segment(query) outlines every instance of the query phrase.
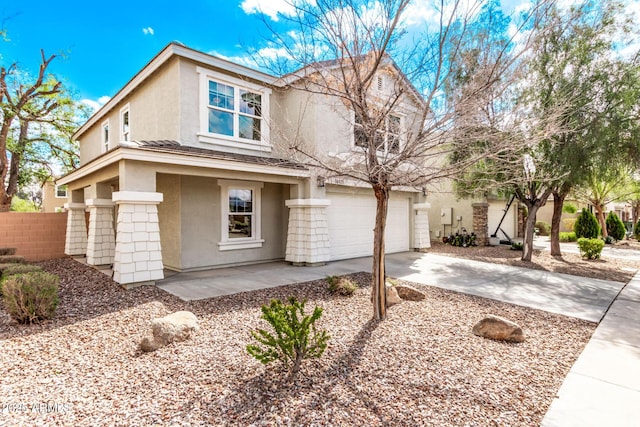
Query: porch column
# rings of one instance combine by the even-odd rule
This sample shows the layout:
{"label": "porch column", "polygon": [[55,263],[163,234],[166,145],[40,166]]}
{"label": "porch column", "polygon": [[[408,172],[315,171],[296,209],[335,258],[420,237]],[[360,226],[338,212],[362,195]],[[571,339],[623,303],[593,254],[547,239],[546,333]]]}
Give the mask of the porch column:
{"label": "porch column", "polygon": [[476,235],[477,244],[480,246],[489,246],[488,223],[488,212],[489,204],[485,202],[480,203],[472,203],[473,211],[473,230]]}
{"label": "porch column", "polygon": [[85,216],[86,207],[84,203],[65,203],[64,207],[67,211],[67,221],[65,243],[65,254],[72,256],[85,255],[87,251],[87,230]]}
{"label": "porch column", "polygon": [[430,238],[430,233],[428,211],[431,206],[430,203],[419,203],[414,204],[413,209],[416,211],[414,223],[414,250],[420,251],[431,247]]}
{"label": "porch column", "polygon": [[118,208],[117,228],[114,265],[114,281],[124,285],[137,284],[151,284],[156,280],[164,279],[157,206],[163,199],[163,194],[155,192],[129,191],[113,192],[112,197]]}
{"label": "porch column", "polygon": [[289,218],[285,260],[296,265],[314,265],[323,264],[330,260],[329,231],[326,210],[330,203],[328,199],[292,199],[285,202],[286,206],[290,209]]}
{"label": "porch column", "polygon": [[89,211],[89,228],[86,253],[88,265],[108,265],[112,264],[114,259],[115,241],[113,222],[114,203],[108,199],[89,199],[85,201]]}

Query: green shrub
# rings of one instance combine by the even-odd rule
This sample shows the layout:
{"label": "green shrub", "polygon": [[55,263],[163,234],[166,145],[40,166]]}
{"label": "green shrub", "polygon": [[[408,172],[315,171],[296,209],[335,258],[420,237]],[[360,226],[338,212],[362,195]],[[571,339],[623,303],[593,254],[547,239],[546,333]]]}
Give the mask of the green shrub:
{"label": "green shrub", "polygon": [[270,324],[275,334],[262,329],[251,332],[252,337],[259,342],[262,346],[250,344],[246,347],[249,354],[262,363],[267,364],[276,360],[280,360],[289,372],[289,381],[294,380],[304,359],[319,358],[326,349],[329,336],[325,331],[316,331],[315,322],[322,316],[322,308],[316,307],[311,315],[305,315],[304,310],[306,300],[298,302],[295,297],[290,297],[288,306],[276,299],[272,300],[269,306],[262,305],[262,318]]}
{"label": "green shrub", "polygon": [[559,241],[562,242],[576,242],[577,238],[575,232],[560,232],[559,235]]}
{"label": "green shrub", "polygon": [[55,312],[59,301],[58,294],[59,278],[55,275],[44,272],[28,272],[30,273],[12,275],[3,280],[2,287],[2,291],[5,307],[10,316],[20,323],[31,323],[46,319],[51,318]]}
{"label": "green shrub", "polygon": [[511,246],[511,249],[514,250],[518,250],[522,251],[523,249],[523,243],[519,242],[513,242]]}
{"label": "green shrub", "polygon": [[587,210],[588,209],[583,208],[582,211],[576,219],[574,227],[574,231],[577,238],[586,238],[588,239],[597,238],[600,233],[600,227],[596,218],[592,213]]}
{"label": "green shrub", "polygon": [[607,230],[607,234],[617,241],[623,240],[626,234],[626,228],[621,220],[615,212],[609,212],[606,218],[605,222]]}
{"label": "green shrub", "polygon": [[599,259],[603,248],[604,248],[604,241],[596,238],[591,239],[585,238],[578,238],[577,242],[580,253],[583,258],[592,259]]}
{"label": "green shrub", "polygon": [[341,278],[334,276],[328,276],[326,279],[329,285],[329,290],[332,294],[336,294],[346,296],[352,296],[357,289],[357,285],[347,278]]}
{"label": "green shrub", "polygon": [[537,221],[535,224],[535,229],[536,227],[539,231],[539,235],[542,236],[549,236],[551,228],[550,224],[544,221]]}
{"label": "green shrub", "polygon": [[570,203],[564,203],[563,206],[562,211],[569,214],[574,214],[577,212],[577,208],[574,204]]}
{"label": "green shrub", "polygon": [[6,278],[12,275],[28,273],[33,272],[38,272],[43,270],[40,266],[28,264],[20,264],[16,263],[8,266],[0,272],[2,278]]}

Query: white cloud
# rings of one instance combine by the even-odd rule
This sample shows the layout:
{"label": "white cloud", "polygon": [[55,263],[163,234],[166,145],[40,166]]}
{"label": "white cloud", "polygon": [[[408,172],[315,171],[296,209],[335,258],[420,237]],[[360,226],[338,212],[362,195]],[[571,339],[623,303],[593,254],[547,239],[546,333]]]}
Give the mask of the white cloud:
{"label": "white cloud", "polygon": [[[300,0],[243,0],[240,6],[246,14],[263,14],[269,16],[274,21],[278,21],[278,15],[289,16],[294,16],[296,13],[295,3]],[[315,1],[312,0],[307,2],[315,5]]]}
{"label": "white cloud", "polygon": [[153,28],[149,26],[142,29],[142,32],[146,35],[154,35],[154,30]]}
{"label": "white cloud", "polygon": [[102,96],[96,100],[89,99],[85,99],[81,100],[82,103],[88,106],[93,109],[93,113],[97,111],[112,98],[108,97],[110,96]]}

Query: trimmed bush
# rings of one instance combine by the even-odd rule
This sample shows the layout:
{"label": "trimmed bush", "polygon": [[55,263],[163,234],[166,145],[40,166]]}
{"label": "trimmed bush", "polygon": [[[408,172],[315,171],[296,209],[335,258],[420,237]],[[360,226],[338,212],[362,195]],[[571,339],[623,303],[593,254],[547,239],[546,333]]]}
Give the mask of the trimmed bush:
{"label": "trimmed bush", "polygon": [[600,227],[596,218],[595,215],[588,211],[587,209],[583,208],[582,211],[576,219],[574,227],[574,231],[578,239],[581,238],[593,239],[597,238],[600,233]]}
{"label": "trimmed bush", "polygon": [[604,248],[604,241],[600,239],[596,239],[578,238],[577,242],[580,253],[583,258],[592,259],[599,259],[603,248]]}
{"label": "trimmed bush", "polygon": [[536,227],[539,231],[539,235],[542,236],[548,236],[550,235],[551,225],[548,223],[544,221],[537,221],[535,224],[535,229]]}
{"label": "trimmed bush", "polygon": [[20,323],[32,323],[51,318],[54,314],[59,302],[58,294],[59,280],[58,276],[44,272],[29,272],[31,273],[19,274],[10,276],[3,280],[2,287],[2,291],[5,307],[11,317]]}
{"label": "trimmed bush", "polygon": [[562,242],[576,242],[577,238],[575,232],[560,232],[559,235],[559,241]]}
{"label": "trimmed bush", "polygon": [[275,334],[262,329],[250,332],[252,336],[260,345],[247,345],[247,352],[262,363],[267,364],[279,359],[289,372],[289,382],[294,380],[304,359],[319,358],[325,351],[330,336],[324,331],[317,331],[315,323],[322,315],[322,308],[316,306],[311,315],[305,315],[304,310],[306,300],[298,302],[295,297],[290,297],[287,305],[276,299],[272,300],[270,305],[262,305],[262,318],[270,324]]}
{"label": "trimmed bush", "polygon": [[623,240],[626,234],[626,228],[621,220],[615,212],[609,212],[606,218],[605,222],[607,230],[607,234],[617,241]]}
{"label": "trimmed bush", "polygon": [[329,290],[332,294],[336,294],[346,296],[352,296],[357,288],[357,285],[350,280],[346,278],[341,278],[334,276],[327,276],[326,280],[329,285]]}

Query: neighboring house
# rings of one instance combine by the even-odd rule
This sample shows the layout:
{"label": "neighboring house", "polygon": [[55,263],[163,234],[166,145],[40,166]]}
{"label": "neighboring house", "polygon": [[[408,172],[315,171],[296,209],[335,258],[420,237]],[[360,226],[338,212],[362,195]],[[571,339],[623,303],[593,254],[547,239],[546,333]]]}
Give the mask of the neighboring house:
{"label": "neighboring house", "polygon": [[49,180],[44,183],[41,190],[42,192],[42,205],[41,210],[48,213],[53,212],[62,212],[68,197],[67,192],[67,185],[56,185],[55,182]]}
{"label": "neighboring house", "polygon": [[[91,265],[113,264],[114,280],[125,285],[162,279],[164,268],[185,271],[284,259],[298,265],[310,265],[372,254],[375,198],[368,187],[332,177],[285,159],[284,144],[289,136],[298,135],[316,152],[332,158],[349,158],[363,155],[357,141],[357,124],[352,112],[328,97],[295,88],[295,81],[281,79],[173,43],[168,45],[73,135],[80,145],[80,167],[57,181],[69,190],[66,254],[85,255]],[[422,192],[412,188],[391,192],[386,238],[387,253],[429,247],[428,221]],[[398,114],[390,118],[385,136],[385,150],[394,150],[400,143],[408,118],[420,108],[420,99],[408,96],[398,105]],[[383,90],[385,80],[398,71],[389,65],[379,72],[377,90]],[[90,212],[88,232],[85,223],[85,208]]]}

